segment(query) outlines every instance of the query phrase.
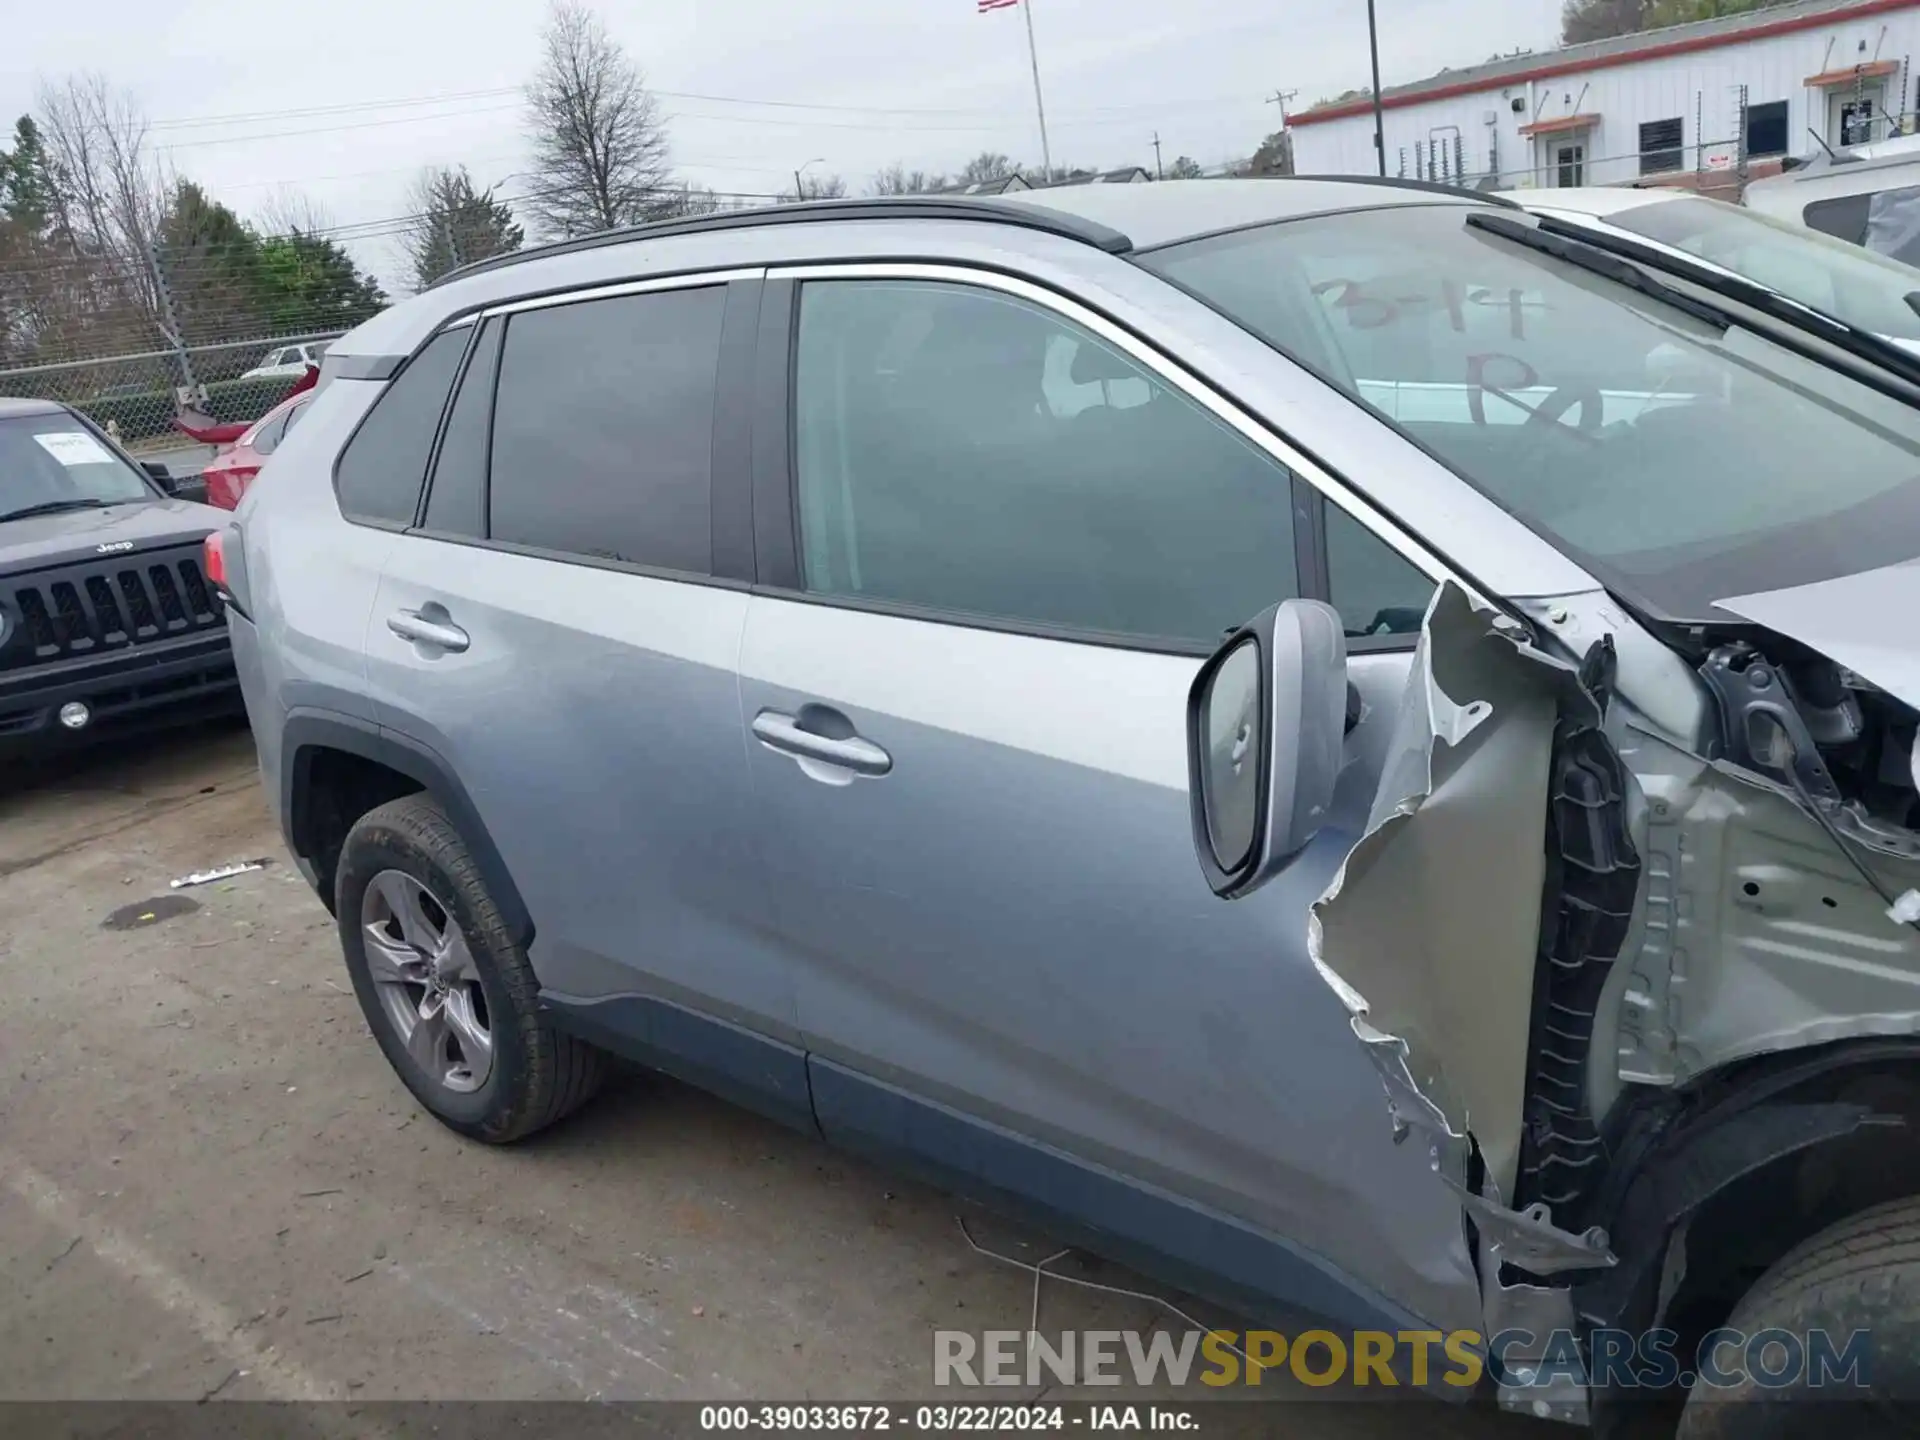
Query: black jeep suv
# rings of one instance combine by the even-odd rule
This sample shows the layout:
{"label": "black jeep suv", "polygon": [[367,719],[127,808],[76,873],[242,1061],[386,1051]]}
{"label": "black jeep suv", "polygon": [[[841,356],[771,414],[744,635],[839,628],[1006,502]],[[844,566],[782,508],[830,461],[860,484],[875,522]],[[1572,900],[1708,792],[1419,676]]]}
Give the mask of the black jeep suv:
{"label": "black jeep suv", "polygon": [[53,401],[0,399],[0,756],[238,710],[239,700],[222,604],[202,568],[203,540],[227,518],[193,497],[205,494],[197,480],[174,480],[161,466],[139,467],[86,417]]}

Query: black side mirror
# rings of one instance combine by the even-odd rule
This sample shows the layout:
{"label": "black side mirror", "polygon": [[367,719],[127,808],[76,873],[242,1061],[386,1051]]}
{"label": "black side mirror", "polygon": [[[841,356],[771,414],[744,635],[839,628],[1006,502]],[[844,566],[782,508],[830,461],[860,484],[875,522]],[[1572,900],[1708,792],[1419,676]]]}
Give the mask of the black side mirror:
{"label": "black side mirror", "polygon": [[203,504],[208,503],[208,492],[206,480],[202,474],[175,476],[150,461],[142,466],[157,482],[163,491],[172,498]]}
{"label": "black side mirror", "polygon": [[1228,899],[1244,895],[1286,869],[1326,823],[1342,766],[1348,704],[1344,626],[1337,611],[1320,601],[1291,600],[1271,608],[1234,633],[1202,667],[1190,690],[1187,714],[1190,806],[1197,858],[1213,892]]}

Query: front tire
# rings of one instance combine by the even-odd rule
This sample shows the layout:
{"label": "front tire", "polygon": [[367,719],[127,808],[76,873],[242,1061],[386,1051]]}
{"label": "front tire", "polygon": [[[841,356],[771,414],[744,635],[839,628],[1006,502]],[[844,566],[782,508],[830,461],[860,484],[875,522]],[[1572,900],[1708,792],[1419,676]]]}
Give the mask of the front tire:
{"label": "front tire", "polygon": [[575,1110],[597,1091],[603,1075],[602,1053],[546,1023],[537,1010],[538,983],[524,950],[515,942],[464,841],[436,801],[422,792],[384,804],[359,818],[344,842],[336,874],[335,909],[347,968],[364,1016],[391,1065],[419,1102],[448,1128],[488,1143],[505,1144],[537,1132]]}
{"label": "front tire", "polygon": [[1729,1389],[1694,1383],[1675,1440],[1888,1440],[1920,1434],[1920,1417],[1912,1407],[1920,1397],[1920,1196],[1878,1205],[1828,1227],[1788,1253],[1740,1300],[1725,1325],[1750,1337],[1775,1328],[1790,1333],[1806,1348],[1811,1335],[1824,1332],[1834,1353],[1842,1352],[1856,1330],[1867,1336],[1859,1386],[1845,1380],[1812,1386],[1804,1366],[1796,1382],[1772,1389],[1749,1378]]}

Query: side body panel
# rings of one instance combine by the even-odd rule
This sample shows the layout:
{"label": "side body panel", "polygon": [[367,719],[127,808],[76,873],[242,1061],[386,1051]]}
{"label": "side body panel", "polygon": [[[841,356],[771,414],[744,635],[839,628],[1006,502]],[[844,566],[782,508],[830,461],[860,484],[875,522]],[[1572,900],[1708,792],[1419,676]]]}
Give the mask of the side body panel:
{"label": "side body panel", "polygon": [[[734,666],[749,599],[742,590],[665,579],[410,535],[393,554],[367,637],[369,678],[382,725],[433,747],[464,778],[535,919],[534,960],[544,988],[579,1000],[641,994],[676,1000],[773,1034],[791,1033],[792,1008],[778,964],[756,939],[758,884],[751,855],[743,746]],[[389,631],[386,617],[435,605],[471,638],[465,653],[437,653]]]}
{"label": "side body panel", "polygon": [[387,554],[398,537],[391,531],[351,524],[341,516],[329,481],[333,458],[383,387],[368,382],[334,381],[317,394],[304,417],[240,501],[237,516],[252,609],[252,625],[233,624],[236,665],[271,805],[282,809],[282,738],[289,714],[299,711],[338,715],[366,724],[375,723],[364,658],[364,637]]}
{"label": "side body panel", "polygon": [[[1359,1325],[1405,1322],[1414,1311],[1441,1325],[1472,1324],[1479,1313],[1454,1199],[1433,1177],[1418,1146],[1395,1149],[1374,1075],[1306,952],[1306,915],[1364,822],[1379,768],[1362,727],[1341,793],[1338,820],[1293,870],[1246,902],[1224,905],[1210,894],[1191,855],[1182,718],[1196,661],[756,597],[741,657],[746,714],[829,704],[893,759],[885,777],[824,785],[789,756],[753,747],[758,820],[782,953],[791,965],[822,1131],[841,1144],[932,1160],[959,1182],[1020,1197],[1070,1226],[1242,1285],[1243,1304],[1301,1306]],[[1388,716],[1406,671],[1405,654],[1357,660],[1355,668]]]}
{"label": "side body panel", "polygon": [[[757,816],[779,937],[791,963],[821,1129],[833,1140],[909,1160],[977,1192],[1016,1197],[1051,1221],[1158,1271],[1262,1311],[1301,1306],[1359,1326],[1407,1323],[1414,1312],[1447,1324],[1473,1324],[1479,1309],[1456,1204],[1417,1153],[1395,1148],[1377,1082],[1307,952],[1308,912],[1367,818],[1387,726],[1359,725],[1335,823],[1292,871],[1246,904],[1223,905],[1208,891],[1192,852],[1183,718],[1195,657],[1083,640],[800,595],[784,376],[791,348],[771,318],[793,304],[787,276],[768,282],[756,396],[754,520],[760,579],[741,656],[742,709],[752,731]],[[1077,323],[1144,362],[1258,447],[1267,433],[1205,385],[1163,368],[1130,340],[1159,317],[1120,306],[1103,290],[1105,322],[1077,311]],[[812,712],[815,733],[850,733],[856,760],[883,751],[884,774],[823,767],[762,730]],[[1405,651],[1357,657],[1351,670],[1374,715],[1393,715],[1409,665]],[[1297,479],[1296,553],[1272,556],[1276,598],[1293,570],[1323,578],[1314,509]],[[846,267],[799,277],[896,278],[908,267]],[[1445,567],[1417,544],[1380,534],[1429,575]],[[1275,455],[1297,475],[1318,469],[1304,454]]]}

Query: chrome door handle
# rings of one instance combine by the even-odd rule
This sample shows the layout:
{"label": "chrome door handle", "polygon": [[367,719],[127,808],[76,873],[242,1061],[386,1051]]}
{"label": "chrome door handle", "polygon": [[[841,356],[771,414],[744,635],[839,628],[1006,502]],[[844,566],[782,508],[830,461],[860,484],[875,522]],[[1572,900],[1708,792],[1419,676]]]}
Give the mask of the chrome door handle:
{"label": "chrome door handle", "polygon": [[386,623],[391,632],[404,639],[454,653],[467,651],[471,638],[464,630],[450,622],[431,619],[417,611],[401,610],[389,616]]}
{"label": "chrome door handle", "polygon": [[752,733],[769,748],[798,757],[842,768],[861,775],[878,777],[888,774],[892,767],[891,757],[884,749],[858,736],[841,739],[826,737],[801,728],[794,716],[768,710],[757,714],[751,725]]}

